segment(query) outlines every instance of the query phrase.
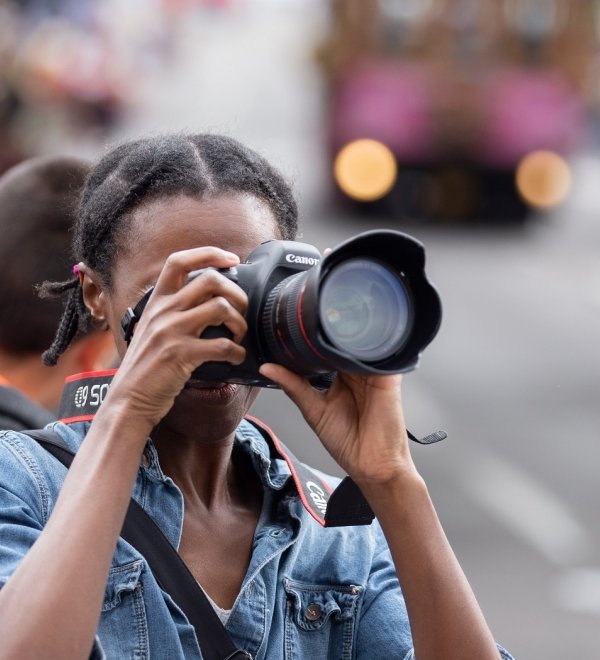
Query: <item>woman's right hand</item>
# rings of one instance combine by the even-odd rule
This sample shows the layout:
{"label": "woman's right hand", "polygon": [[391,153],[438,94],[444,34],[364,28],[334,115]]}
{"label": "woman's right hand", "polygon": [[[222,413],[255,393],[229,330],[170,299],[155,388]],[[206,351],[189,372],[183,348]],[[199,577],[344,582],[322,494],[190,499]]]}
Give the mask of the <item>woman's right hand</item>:
{"label": "woman's right hand", "polygon": [[[193,370],[206,361],[225,361],[239,365],[245,358],[245,350],[240,344],[248,329],[244,316],[247,305],[247,296],[241,288],[217,270],[234,267],[240,263],[237,255],[215,247],[201,247],[173,253],[169,256],[162,269],[109,391],[107,400],[125,402],[128,416],[141,417],[153,428],[171,408],[176,397],[189,379]],[[225,325],[232,333],[231,339],[224,337],[205,339],[199,338],[207,327]],[[189,272],[204,268],[208,269],[188,283]],[[128,304],[133,307],[138,300],[131,300]]]}

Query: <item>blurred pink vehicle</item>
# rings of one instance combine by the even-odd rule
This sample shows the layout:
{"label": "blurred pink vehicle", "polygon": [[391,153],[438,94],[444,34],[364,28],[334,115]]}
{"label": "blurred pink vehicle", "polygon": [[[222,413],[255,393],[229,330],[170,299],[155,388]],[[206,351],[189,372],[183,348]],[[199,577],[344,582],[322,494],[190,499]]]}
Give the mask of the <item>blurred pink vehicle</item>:
{"label": "blurred pink vehicle", "polygon": [[[346,145],[362,137],[377,140],[390,149],[398,163],[398,175],[395,185],[380,199],[367,202],[354,198],[351,203],[365,211],[409,218],[448,220],[494,220],[506,222],[527,217],[530,207],[547,208],[544,197],[530,195],[514,175],[529,154],[541,151],[560,157],[568,168],[567,158],[582,142],[588,123],[586,91],[595,40],[592,2],[563,0],[424,0],[402,3],[380,0],[342,0],[332,3],[330,38],[320,54],[329,79],[328,129],[332,159]],[[530,178],[538,189],[551,173],[544,172],[543,167]],[[338,200],[344,198],[338,186]]]}

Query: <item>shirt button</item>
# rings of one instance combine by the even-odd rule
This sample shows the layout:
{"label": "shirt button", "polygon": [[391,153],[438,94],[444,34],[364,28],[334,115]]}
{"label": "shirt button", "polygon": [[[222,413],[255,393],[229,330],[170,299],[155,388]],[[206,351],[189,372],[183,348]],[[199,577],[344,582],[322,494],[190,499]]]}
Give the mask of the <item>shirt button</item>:
{"label": "shirt button", "polygon": [[318,620],[321,616],[322,611],[320,605],[316,603],[311,603],[306,607],[305,613],[306,619],[310,621],[314,621]]}

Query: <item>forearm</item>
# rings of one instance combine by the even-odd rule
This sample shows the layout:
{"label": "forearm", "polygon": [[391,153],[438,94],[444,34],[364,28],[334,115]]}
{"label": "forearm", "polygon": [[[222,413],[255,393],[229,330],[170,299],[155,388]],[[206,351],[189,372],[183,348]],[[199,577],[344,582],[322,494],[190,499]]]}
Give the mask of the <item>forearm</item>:
{"label": "forearm", "polygon": [[0,658],[88,658],[98,623],[108,571],[127,508],[148,429],[112,409],[98,414],[70,469],[47,525],[20,565],[0,593]]}
{"label": "forearm", "polygon": [[327,392],[317,392],[308,381],[278,365],[266,364],[261,366],[261,373],[279,384],[299,407],[307,421],[336,461],[360,487],[379,520],[390,548],[407,606],[417,660],[477,660],[498,659],[499,654],[476,600],[444,534],[424,483],[418,474],[411,459],[402,411],[399,376],[360,376],[340,373]]}
{"label": "forearm", "polygon": [[382,485],[360,483],[361,488],[379,520],[389,545],[404,595],[410,620],[416,657],[420,660],[444,658],[448,660],[475,660],[498,659],[499,653],[475,597],[443,531],[424,482],[413,469],[406,474]]}

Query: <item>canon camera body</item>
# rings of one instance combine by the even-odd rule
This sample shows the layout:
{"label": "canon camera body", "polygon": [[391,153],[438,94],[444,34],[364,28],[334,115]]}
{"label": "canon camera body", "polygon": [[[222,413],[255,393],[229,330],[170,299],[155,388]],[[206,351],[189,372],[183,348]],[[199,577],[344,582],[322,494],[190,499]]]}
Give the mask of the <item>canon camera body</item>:
{"label": "canon camera body", "polygon": [[[436,335],[441,321],[441,304],[439,296],[425,274],[425,250],[420,242],[404,233],[388,230],[374,230],[359,235],[344,242],[323,258],[316,247],[301,242],[273,240],[261,244],[236,268],[219,271],[241,287],[248,296],[247,320],[248,332],[242,343],[246,349],[246,358],[240,366],[222,362],[205,362],[192,373],[194,379],[272,387],[277,386],[259,373],[259,366],[266,362],[278,363],[297,373],[310,377],[314,385],[326,387],[337,371],[361,374],[388,374],[410,371],[417,366],[422,351]],[[150,289],[134,309],[129,309],[122,322],[125,339],[130,340],[134,327],[151,293]],[[207,328],[201,338],[232,336],[225,326]],[[189,281],[204,271],[190,272]]]}

